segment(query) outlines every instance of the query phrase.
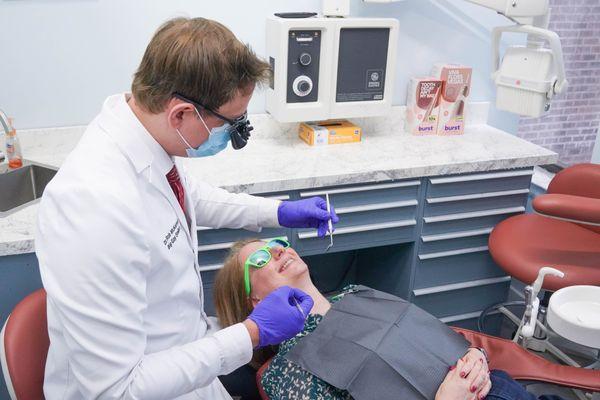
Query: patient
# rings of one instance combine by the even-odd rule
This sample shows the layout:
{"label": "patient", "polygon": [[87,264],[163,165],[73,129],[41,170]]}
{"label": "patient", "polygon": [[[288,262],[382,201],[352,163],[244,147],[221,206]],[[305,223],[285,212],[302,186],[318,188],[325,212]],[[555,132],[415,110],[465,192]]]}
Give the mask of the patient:
{"label": "patient", "polygon": [[[314,285],[310,278],[308,267],[285,239],[275,239],[267,243],[254,238],[237,242],[232,247],[229,254],[217,276],[214,289],[214,298],[218,316],[223,328],[245,320],[256,305],[272,291],[282,286],[289,286],[298,288],[309,294],[314,300],[314,306],[307,317],[303,331],[293,338],[281,343],[269,366],[263,375],[261,383],[270,400],[285,399],[353,399],[348,392],[337,388],[320,379],[283,357],[294,347],[298,340],[314,331],[333,303],[352,291],[352,287],[347,287],[338,295],[330,299],[325,298]],[[532,400],[537,398],[526,391],[503,371],[488,371],[486,356],[479,349],[471,348],[450,370],[437,391],[436,400],[473,400],[485,398],[502,400],[523,399]],[[256,350],[253,360],[254,366],[259,366],[271,355],[266,355],[267,349]],[[543,396],[539,399],[560,399],[554,396]]]}

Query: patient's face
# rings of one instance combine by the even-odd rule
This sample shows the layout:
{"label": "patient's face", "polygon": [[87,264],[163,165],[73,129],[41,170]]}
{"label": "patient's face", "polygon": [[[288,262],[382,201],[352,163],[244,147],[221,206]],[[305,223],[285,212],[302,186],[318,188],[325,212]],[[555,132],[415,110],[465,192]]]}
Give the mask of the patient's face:
{"label": "patient's face", "polygon": [[[296,252],[291,248],[276,247],[271,249],[272,258],[266,265],[259,269],[250,267],[251,299],[263,299],[274,290],[285,285],[296,287],[306,279],[310,280],[308,271],[308,267]],[[240,250],[238,257],[241,265],[244,265],[245,261],[254,251],[266,245],[265,242],[260,241],[247,244]]]}

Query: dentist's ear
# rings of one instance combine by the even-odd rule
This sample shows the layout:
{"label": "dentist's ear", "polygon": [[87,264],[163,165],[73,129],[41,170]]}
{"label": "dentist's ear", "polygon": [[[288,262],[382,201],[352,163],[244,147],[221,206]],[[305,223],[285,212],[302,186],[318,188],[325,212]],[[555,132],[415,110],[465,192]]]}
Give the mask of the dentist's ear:
{"label": "dentist's ear", "polygon": [[183,102],[177,99],[172,99],[168,106],[167,113],[167,117],[170,125],[174,128],[179,129],[183,123],[185,118],[189,118],[191,116],[196,117],[196,112],[194,108],[191,104]]}

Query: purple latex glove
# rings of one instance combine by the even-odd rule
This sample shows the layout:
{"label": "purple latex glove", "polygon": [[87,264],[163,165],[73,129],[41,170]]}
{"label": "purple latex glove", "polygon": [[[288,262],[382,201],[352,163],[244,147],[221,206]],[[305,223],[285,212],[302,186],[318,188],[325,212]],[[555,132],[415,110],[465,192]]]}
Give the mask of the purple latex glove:
{"label": "purple latex glove", "polygon": [[317,228],[319,237],[324,237],[328,230],[328,220],[331,219],[332,223],[335,224],[340,221],[332,205],[330,204],[331,214],[327,212],[327,203],[322,197],[313,197],[311,198],[295,201],[284,201],[279,205],[278,212],[278,221],[281,226],[293,228]]}
{"label": "purple latex glove", "polygon": [[282,286],[271,293],[261,301],[258,304],[248,318],[257,324],[259,332],[259,347],[278,344],[285,340],[290,339],[302,330],[304,325],[305,320],[313,306],[314,302],[310,296],[302,291],[288,286]]}

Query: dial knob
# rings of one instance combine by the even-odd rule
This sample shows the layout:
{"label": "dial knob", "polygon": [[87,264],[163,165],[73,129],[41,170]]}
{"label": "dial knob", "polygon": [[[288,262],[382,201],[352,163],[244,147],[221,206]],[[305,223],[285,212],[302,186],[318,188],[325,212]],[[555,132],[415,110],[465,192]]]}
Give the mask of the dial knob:
{"label": "dial knob", "polygon": [[312,59],[311,55],[310,54],[305,52],[306,53],[302,53],[299,57],[299,63],[304,66],[308,66],[311,63]]}
{"label": "dial knob", "polygon": [[298,85],[298,87],[299,91],[304,92],[306,92],[310,90],[310,83],[307,81],[300,81]]}
{"label": "dial knob", "polygon": [[311,78],[305,75],[300,76],[296,77],[292,85],[292,89],[297,96],[302,97],[307,96],[312,91],[313,85]]}

